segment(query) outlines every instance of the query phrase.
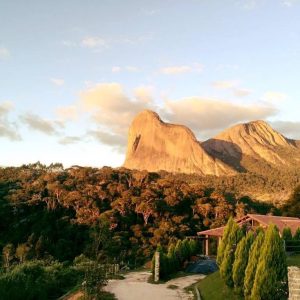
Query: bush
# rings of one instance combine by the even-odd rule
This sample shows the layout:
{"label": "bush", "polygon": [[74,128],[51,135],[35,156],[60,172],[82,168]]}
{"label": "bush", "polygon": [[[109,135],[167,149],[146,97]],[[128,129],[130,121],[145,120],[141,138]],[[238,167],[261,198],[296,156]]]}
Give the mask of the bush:
{"label": "bush", "polygon": [[33,260],[35,261],[29,261],[15,266],[5,273],[0,274],[0,282],[1,300],[8,300],[12,299],[17,300],[23,300],[56,298],[62,295],[70,288],[76,284],[79,279],[77,271],[58,262],[53,262],[49,264],[44,261]]}

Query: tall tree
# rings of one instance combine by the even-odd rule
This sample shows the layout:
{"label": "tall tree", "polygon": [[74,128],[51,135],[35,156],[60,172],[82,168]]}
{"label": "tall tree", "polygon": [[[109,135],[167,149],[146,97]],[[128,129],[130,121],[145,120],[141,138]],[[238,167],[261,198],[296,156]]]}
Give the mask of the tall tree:
{"label": "tall tree", "polygon": [[234,261],[235,253],[237,245],[240,240],[243,236],[243,232],[241,228],[236,224],[238,223],[233,222],[231,229],[228,236],[227,241],[224,252],[224,256],[220,267],[220,274],[222,278],[227,286],[231,287],[233,286],[232,269]]}
{"label": "tall tree", "polygon": [[254,236],[252,232],[248,232],[248,234],[244,237],[242,239],[238,244],[235,254],[235,258],[233,266],[233,276],[234,288],[237,294],[243,295],[244,286],[245,270],[247,266],[248,263],[249,251],[254,240]]}
{"label": "tall tree", "polygon": [[286,254],[284,248],[283,241],[280,237],[277,227],[274,225],[269,225],[267,230],[264,244],[261,253],[258,264],[254,282],[253,287],[251,294],[251,298],[256,299],[272,300],[279,299],[284,299],[287,295],[287,271]]}
{"label": "tall tree", "polygon": [[249,251],[249,255],[248,262],[247,266],[245,270],[244,287],[244,293],[245,299],[249,299],[250,298],[253,285],[255,277],[257,266],[257,265],[259,258],[264,239],[264,235],[265,235],[263,231],[260,231],[256,237]]}
{"label": "tall tree", "polygon": [[230,217],[225,227],[223,232],[223,236],[221,240],[218,248],[217,257],[216,261],[219,266],[220,267],[222,263],[224,255],[224,253],[226,246],[228,242],[228,238],[233,226],[234,222],[233,218],[231,217]]}

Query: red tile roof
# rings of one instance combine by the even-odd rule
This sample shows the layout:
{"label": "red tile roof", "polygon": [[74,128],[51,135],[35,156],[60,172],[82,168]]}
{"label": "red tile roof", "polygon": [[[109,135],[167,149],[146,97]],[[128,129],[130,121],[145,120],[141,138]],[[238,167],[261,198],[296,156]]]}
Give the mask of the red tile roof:
{"label": "red tile roof", "polygon": [[[263,227],[268,227],[268,225],[273,224],[277,226],[279,230],[280,234],[281,233],[285,227],[289,227],[291,230],[293,235],[294,235],[296,231],[300,226],[300,220],[299,218],[289,217],[275,216],[267,215],[251,214],[247,214],[247,215],[235,221],[241,226],[246,222],[251,219],[257,221]],[[197,233],[197,235],[206,235],[211,236],[222,237],[224,228],[225,226],[217,228],[216,228],[203,231]]]}

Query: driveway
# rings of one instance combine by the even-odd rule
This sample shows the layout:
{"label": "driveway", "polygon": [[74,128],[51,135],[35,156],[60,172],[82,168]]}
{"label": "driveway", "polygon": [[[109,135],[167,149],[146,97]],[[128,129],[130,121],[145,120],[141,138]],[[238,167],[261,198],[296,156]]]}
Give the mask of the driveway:
{"label": "driveway", "polygon": [[[179,299],[184,300],[188,300],[193,299],[193,294],[189,292],[189,294],[184,291],[184,288],[189,286],[199,280],[204,278],[206,276],[200,274],[192,275],[179,278],[173,279],[163,284],[151,284],[147,282],[148,279],[151,274],[149,271],[142,271],[138,272],[132,272],[127,274],[124,280],[110,280],[108,285],[103,289],[114,294],[118,300],[163,300]],[[170,285],[178,287],[174,289],[168,288]]]}

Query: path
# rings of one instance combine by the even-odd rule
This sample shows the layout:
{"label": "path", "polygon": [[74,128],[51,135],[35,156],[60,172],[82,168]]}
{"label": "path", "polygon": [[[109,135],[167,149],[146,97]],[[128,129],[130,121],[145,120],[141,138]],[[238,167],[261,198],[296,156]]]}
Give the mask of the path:
{"label": "path", "polygon": [[[199,280],[205,277],[205,275],[197,274],[179,278],[173,279],[163,284],[151,284],[147,282],[148,279],[151,273],[147,271],[142,271],[140,272],[131,272],[126,275],[124,280],[110,280],[108,284],[104,289],[114,294],[118,300],[163,300],[188,300],[193,299],[192,293],[188,294],[184,291],[184,288],[189,286]],[[167,287],[171,285],[177,286],[177,289],[171,289]]]}

